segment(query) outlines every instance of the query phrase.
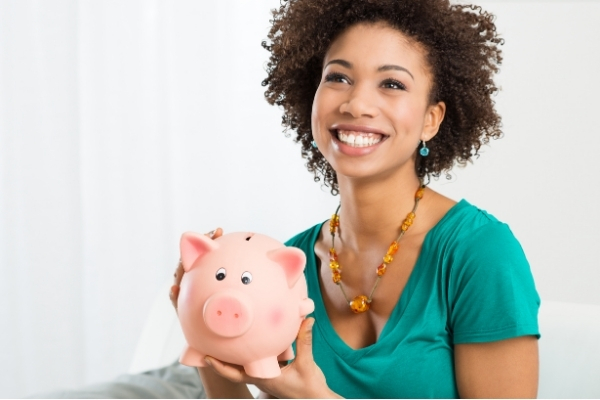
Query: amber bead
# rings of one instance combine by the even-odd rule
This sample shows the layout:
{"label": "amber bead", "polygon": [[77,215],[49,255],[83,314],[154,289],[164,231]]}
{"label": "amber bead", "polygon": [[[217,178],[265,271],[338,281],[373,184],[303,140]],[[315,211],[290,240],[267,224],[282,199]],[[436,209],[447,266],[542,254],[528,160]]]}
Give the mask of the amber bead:
{"label": "amber bead", "polygon": [[420,200],[421,199],[422,199],[424,192],[424,188],[419,188],[421,189],[418,189],[415,195],[415,198]]}
{"label": "amber bead", "polygon": [[410,227],[413,223],[413,220],[411,219],[406,219],[403,223],[403,225],[406,225]]}
{"label": "amber bead", "polygon": [[387,254],[383,257],[383,262],[386,264],[388,264],[392,262],[393,261],[393,257],[391,255]]}
{"label": "amber bead", "polygon": [[332,260],[329,265],[332,270],[335,270],[339,268],[340,266],[338,262],[334,260]]}
{"label": "amber bead", "polygon": [[341,281],[341,274],[340,272],[336,270],[337,271],[333,271],[332,278],[333,282],[337,284]]}
{"label": "amber bead", "polygon": [[401,230],[405,232],[406,231],[407,231],[409,227],[408,225],[404,223],[403,225],[402,223]]}
{"label": "amber bead", "polygon": [[398,250],[399,246],[397,242],[395,241],[393,242],[392,242],[387,252],[387,254],[391,255],[395,255]]}
{"label": "amber bead", "polygon": [[350,302],[350,307],[354,313],[362,313],[367,311],[370,307],[367,296],[363,295],[360,295],[356,297]]}
{"label": "amber bead", "polygon": [[338,259],[337,255],[335,251],[335,249],[331,248],[329,251],[330,257],[330,261],[337,261]]}
{"label": "amber bead", "polygon": [[379,266],[378,266],[376,271],[378,276],[381,276],[385,274],[386,270],[386,264],[383,263]]}

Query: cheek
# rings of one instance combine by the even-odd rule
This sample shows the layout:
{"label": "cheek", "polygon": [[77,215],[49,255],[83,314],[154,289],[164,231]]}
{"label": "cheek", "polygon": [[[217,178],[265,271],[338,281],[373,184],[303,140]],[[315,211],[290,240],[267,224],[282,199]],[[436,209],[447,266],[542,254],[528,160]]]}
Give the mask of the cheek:
{"label": "cheek", "polygon": [[420,130],[424,122],[424,113],[425,111],[421,105],[414,101],[407,101],[404,98],[403,100],[394,104],[388,108],[388,115],[393,124],[398,125],[402,125],[411,131],[415,129]]}
{"label": "cheek", "polygon": [[270,311],[269,316],[269,321],[270,325],[274,328],[279,326],[283,320],[284,315],[282,310],[278,308],[275,308]]}
{"label": "cheek", "polygon": [[323,128],[323,124],[326,124],[325,119],[327,115],[335,112],[336,108],[336,99],[334,93],[320,86],[316,91],[312,106],[311,117],[311,125],[314,134],[318,133],[320,128]]}

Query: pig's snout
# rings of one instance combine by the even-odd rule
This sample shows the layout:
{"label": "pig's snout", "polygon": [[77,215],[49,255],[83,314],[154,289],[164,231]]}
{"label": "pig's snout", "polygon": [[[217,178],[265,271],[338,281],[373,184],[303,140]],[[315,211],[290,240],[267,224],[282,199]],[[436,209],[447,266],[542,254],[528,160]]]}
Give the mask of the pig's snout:
{"label": "pig's snout", "polygon": [[240,293],[229,291],[215,294],[206,301],[204,309],[204,319],[208,328],[218,335],[224,337],[237,337],[243,335],[251,326],[253,319],[253,314],[251,309],[245,296]]}

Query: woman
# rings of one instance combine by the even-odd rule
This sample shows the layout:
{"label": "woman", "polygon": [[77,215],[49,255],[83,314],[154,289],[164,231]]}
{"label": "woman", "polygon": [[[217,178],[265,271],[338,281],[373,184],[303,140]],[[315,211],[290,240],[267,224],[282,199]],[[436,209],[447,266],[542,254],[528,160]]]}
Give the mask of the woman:
{"label": "woman", "polygon": [[[303,249],[307,255],[306,277],[316,312],[299,329],[296,360],[282,368],[282,376],[269,380],[250,379],[240,368],[207,358],[213,368],[198,369],[209,397],[248,397],[245,383],[255,383],[265,394],[280,397],[535,397],[537,392],[538,357],[537,352],[537,313],[539,302],[527,260],[508,226],[463,200],[457,203],[426,187],[422,183],[472,159],[482,144],[500,136],[500,120],[491,97],[497,90],[492,78],[502,60],[492,15],[472,6],[452,5],[446,0],[382,0],[374,1],[324,0],[298,0],[285,3],[275,13],[268,43],[262,45],[271,52],[265,84],[267,101],[284,107],[283,125],[296,132],[309,170],[340,196],[340,207],[329,222],[316,225],[286,243]],[[175,303],[182,273],[179,269],[171,296]]]}

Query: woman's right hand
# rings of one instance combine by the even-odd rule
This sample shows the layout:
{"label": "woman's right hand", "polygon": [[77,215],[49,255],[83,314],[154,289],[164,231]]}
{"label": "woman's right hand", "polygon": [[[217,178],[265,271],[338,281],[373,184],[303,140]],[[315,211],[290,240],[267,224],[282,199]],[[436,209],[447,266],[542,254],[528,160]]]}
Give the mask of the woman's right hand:
{"label": "woman's right hand", "polygon": [[[180,284],[184,274],[183,264],[180,259],[174,275],[174,283],[171,287],[169,297],[176,311],[177,311],[177,304],[180,288]],[[223,235],[223,230],[220,228],[218,228],[206,234],[209,237],[213,240]]]}

